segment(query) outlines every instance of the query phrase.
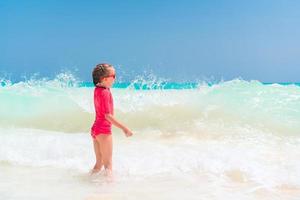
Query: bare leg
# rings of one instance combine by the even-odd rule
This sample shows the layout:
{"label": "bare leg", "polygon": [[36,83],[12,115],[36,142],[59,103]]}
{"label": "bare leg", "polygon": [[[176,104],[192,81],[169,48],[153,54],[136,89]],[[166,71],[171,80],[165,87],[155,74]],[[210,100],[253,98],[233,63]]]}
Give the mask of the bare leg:
{"label": "bare leg", "polygon": [[94,150],[96,159],[96,162],[94,167],[91,172],[93,173],[97,173],[97,172],[101,171],[101,170],[103,166],[102,155],[101,156],[100,143],[95,139],[93,139]]}
{"label": "bare leg", "polygon": [[113,148],[112,141],[112,135],[110,134],[99,134],[96,138],[97,141],[100,145],[100,150],[104,167],[105,167],[106,173],[109,176],[113,175],[112,174],[112,152]]}

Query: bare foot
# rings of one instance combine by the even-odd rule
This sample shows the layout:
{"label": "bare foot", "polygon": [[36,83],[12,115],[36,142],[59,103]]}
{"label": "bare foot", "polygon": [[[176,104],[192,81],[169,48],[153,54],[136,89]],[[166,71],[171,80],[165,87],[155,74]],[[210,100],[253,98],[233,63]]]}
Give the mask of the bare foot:
{"label": "bare foot", "polygon": [[92,175],[100,172],[101,170],[101,168],[92,168],[94,169],[90,170],[90,175]]}

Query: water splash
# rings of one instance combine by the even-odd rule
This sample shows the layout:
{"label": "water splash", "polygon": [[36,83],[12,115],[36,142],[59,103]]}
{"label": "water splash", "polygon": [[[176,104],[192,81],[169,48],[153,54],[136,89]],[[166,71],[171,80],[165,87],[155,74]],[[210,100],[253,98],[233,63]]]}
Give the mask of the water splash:
{"label": "water splash", "polygon": [[12,83],[9,79],[1,78],[0,79],[0,87],[7,87],[12,85]]}
{"label": "water splash", "polygon": [[62,72],[56,75],[53,79],[49,79],[48,77],[40,77],[39,73],[36,73],[30,76],[29,78],[25,76],[23,76],[24,81],[21,81],[13,83],[11,80],[4,78],[0,78],[0,86],[3,87],[8,87],[21,88],[19,87],[28,88],[33,88],[31,87],[40,88],[44,87],[51,88],[63,88],[78,87],[80,82],[78,78],[71,72],[65,71],[67,72]]}

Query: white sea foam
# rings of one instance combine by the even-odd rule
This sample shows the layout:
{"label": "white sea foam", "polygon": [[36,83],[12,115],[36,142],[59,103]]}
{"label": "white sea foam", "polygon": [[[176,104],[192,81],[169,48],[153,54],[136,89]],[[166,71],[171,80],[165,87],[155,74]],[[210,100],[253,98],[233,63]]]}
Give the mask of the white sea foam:
{"label": "white sea foam", "polygon": [[[136,133],[135,138],[127,139],[123,138],[120,132],[115,132],[115,153],[114,162],[117,173],[127,176],[137,177],[147,177],[164,173],[168,174],[177,175],[183,173],[190,173],[205,172],[222,176],[232,172],[237,171],[242,174],[245,180],[250,180],[271,187],[278,186],[284,184],[296,186],[300,186],[300,162],[298,158],[300,155],[299,141],[293,141],[254,130],[240,129],[234,135],[221,138],[189,138],[189,136],[168,136],[161,132],[156,132],[150,131],[143,133]],[[26,166],[48,166],[83,171],[88,171],[94,162],[91,139],[87,133],[69,134],[29,129],[1,129],[1,137],[0,160]]]}

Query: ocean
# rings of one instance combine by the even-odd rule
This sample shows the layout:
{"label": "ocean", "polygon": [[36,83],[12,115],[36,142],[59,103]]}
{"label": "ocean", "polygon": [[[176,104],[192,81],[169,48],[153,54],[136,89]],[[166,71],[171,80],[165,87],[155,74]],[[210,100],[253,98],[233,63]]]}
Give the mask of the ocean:
{"label": "ocean", "polygon": [[120,130],[113,128],[114,151],[113,160],[114,180],[109,182],[103,174],[89,175],[89,171],[93,166],[95,161],[91,137],[89,131],[94,119],[93,94],[93,87],[91,83],[78,82],[61,75],[52,80],[46,79],[30,80],[12,83],[8,80],[0,80],[0,199],[7,200],[28,199],[32,200],[49,199],[95,200],[136,199],[163,199],[248,200],[295,200],[300,198],[300,85],[289,83],[281,84],[237,79],[215,83],[189,83],[157,82],[149,80],[115,84],[111,91],[114,97],[115,117],[132,129],[134,136],[127,139]]}

